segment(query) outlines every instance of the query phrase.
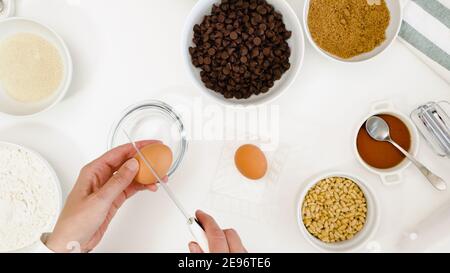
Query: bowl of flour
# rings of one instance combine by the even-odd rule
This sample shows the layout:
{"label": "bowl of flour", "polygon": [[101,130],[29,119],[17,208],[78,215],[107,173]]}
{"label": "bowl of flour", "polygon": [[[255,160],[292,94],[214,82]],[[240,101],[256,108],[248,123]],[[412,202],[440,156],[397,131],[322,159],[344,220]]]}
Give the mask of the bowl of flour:
{"label": "bowl of flour", "polygon": [[0,253],[16,251],[23,248],[28,247],[40,240],[42,233],[51,232],[55,223],[62,206],[62,195],[59,180],[54,170],[44,158],[34,151],[18,145],[4,142],[0,142]]}

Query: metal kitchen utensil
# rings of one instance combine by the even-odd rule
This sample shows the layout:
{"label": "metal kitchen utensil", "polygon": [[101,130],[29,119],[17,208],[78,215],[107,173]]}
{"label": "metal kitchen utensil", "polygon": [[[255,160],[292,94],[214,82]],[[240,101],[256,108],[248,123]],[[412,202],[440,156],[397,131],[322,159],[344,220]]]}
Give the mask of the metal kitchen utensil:
{"label": "metal kitchen utensil", "polygon": [[448,202],[441,207],[434,210],[425,218],[413,226],[404,231],[397,245],[398,249],[402,252],[421,252],[430,250],[429,248],[446,241],[449,237],[448,231],[450,228],[450,202]]}
{"label": "metal kitchen utensil", "polygon": [[145,165],[156,178],[159,183],[163,189],[176,206],[186,219],[190,231],[194,239],[200,246],[204,251],[209,252],[208,241],[205,232],[199,223],[197,219],[189,214],[167,184],[161,179],[153,168],[149,161],[137,147],[136,143],[124,129],[123,133],[129,140],[129,141],[133,146],[137,153],[141,158]]}
{"label": "metal kitchen utensil", "polygon": [[14,0],[0,0],[0,19],[3,18],[5,18],[13,16],[14,12]]}
{"label": "metal kitchen utensil", "polygon": [[390,130],[389,126],[384,119],[374,116],[369,118],[366,122],[366,129],[370,136],[375,140],[380,141],[389,142],[405,155],[422,173],[435,188],[440,191],[443,191],[447,189],[447,186],[443,179],[439,177],[433,173],[399,145],[394,141],[392,139],[390,135]]}
{"label": "metal kitchen utensil", "polygon": [[449,114],[445,110],[450,111],[450,103],[445,101],[440,102],[431,102],[420,106],[411,113],[411,118],[423,136],[437,154],[443,157],[450,157],[450,121]]}

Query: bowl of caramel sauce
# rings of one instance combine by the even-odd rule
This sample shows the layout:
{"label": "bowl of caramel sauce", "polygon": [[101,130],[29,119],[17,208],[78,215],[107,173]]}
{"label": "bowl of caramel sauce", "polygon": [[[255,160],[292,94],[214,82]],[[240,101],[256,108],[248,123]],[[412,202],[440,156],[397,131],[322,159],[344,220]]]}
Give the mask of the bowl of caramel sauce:
{"label": "bowl of caramel sauce", "polygon": [[419,139],[417,130],[412,123],[410,119],[399,111],[390,103],[383,103],[382,106],[374,107],[372,112],[358,125],[355,141],[355,148],[357,157],[360,163],[370,171],[379,175],[383,183],[388,185],[400,183],[402,180],[402,173],[411,163],[404,155],[391,144],[387,142],[382,142],[372,139],[366,130],[365,123],[368,118],[372,116],[377,116],[385,120],[389,126],[392,139],[396,142],[403,148],[415,156],[418,150],[418,143]]}

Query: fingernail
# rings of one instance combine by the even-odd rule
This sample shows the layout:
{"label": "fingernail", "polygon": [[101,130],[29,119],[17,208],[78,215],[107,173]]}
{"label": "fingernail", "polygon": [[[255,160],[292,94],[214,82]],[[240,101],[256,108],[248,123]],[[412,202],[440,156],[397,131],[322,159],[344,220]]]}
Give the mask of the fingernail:
{"label": "fingernail", "polygon": [[191,253],[201,253],[201,249],[198,244],[194,242],[190,242],[189,245],[189,249]]}
{"label": "fingernail", "polygon": [[138,161],[134,158],[133,158],[129,160],[125,163],[125,168],[129,169],[131,171],[135,172],[139,169],[139,165]]}

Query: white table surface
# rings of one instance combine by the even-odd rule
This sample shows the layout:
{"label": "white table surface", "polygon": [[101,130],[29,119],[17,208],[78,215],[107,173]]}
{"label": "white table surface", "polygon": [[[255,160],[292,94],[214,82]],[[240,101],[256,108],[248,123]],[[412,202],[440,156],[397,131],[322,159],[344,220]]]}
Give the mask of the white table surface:
{"label": "white table surface", "polygon": [[[352,65],[339,64],[326,59],[320,55],[307,43],[304,65],[299,77],[285,95],[271,104],[280,108],[280,140],[292,150],[279,180],[279,192],[274,204],[276,210],[270,219],[253,218],[216,209],[207,201],[223,144],[219,141],[191,140],[186,160],[171,181],[172,188],[189,209],[201,208],[212,213],[224,227],[234,227],[239,231],[248,249],[253,252],[300,252],[315,251],[302,236],[297,227],[295,216],[295,198],[308,178],[327,170],[338,170],[352,173],[364,179],[374,189],[381,206],[381,224],[370,246],[386,251],[395,251],[394,243],[406,229],[449,200],[449,193],[438,193],[430,187],[413,167],[406,169],[403,184],[391,187],[383,186],[377,176],[368,172],[356,161],[352,146],[352,140],[358,123],[368,112],[371,104],[378,100],[389,99],[406,115],[418,105],[429,101],[450,100],[450,87],[397,41],[387,52],[370,62]],[[19,119],[1,115],[0,121],[0,139],[26,145],[42,153],[54,166],[61,179],[65,195],[70,190],[81,166],[105,152],[110,127],[124,108],[136,102],[148,99],[186,100],[201,99],[204,107],[215,103],[202,95],[191,83],[184,69],[180,49],[182,24],[196,0],[174,0],[170,1],[144,0],[112,1],[108,0],[17,0],[17,15],[36,19],[51,26],[66,40],[74,59],[74,81],[66,98],[52,110],[33,118]],[[118,213],[104,239],[96,250],[108,252],[185,252],[190,238],[182,218],[161,190],[157,193],[141,193],[126,204]],[[449,161],[436,157],[427,145],[421,140],[419,159],[450,181]],[[450,234],[442,234],[442,243],[430,249],[436,251],[450,251]],[[300,19],[303,1],[289,0]]]}

